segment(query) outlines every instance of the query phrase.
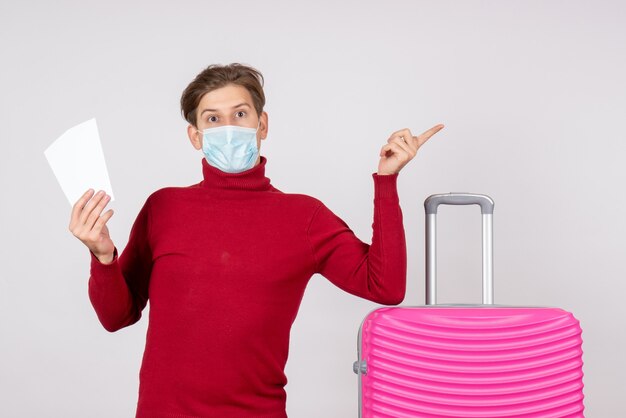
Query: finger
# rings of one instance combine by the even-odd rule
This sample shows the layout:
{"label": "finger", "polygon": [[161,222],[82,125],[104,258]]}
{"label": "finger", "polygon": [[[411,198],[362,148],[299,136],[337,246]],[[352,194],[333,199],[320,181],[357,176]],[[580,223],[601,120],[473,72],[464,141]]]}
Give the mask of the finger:
{"label": "finger", "polygon": [[79,226],[85,224],[92,211],[105,195],[103,190],[98,191],[84,207],[80,215],[79,220]]}
{"label": "finger", "polygon": [[422,145],[431,137],[445,126],[442,124],[438,124],[414,138],[416,140],[418,148]]}
{"label": "finger", "polygon": [[[380,156],[382,157],[391,158],[393,157],[401,161],[408,160],[409,154],[401,147],[395,142],[391,142],[386,145],[382,148]],[[391,153],[390,156],[386,154]]]}
{"label": "finger", "polygon": [[113,215],[114,213],[113,209],[110,209],[97,219],[92,229],[92,233],[96,236],[99,236],[104,226]]}
{"label": "finger", "polygon": [[407,142],[406,140],[396,137],[389,143],[395,143],[401,147],[411,158],[415,156],[417,151],[416,148],[414,151],[414,146],[409,145],[409,143],[415,142],[411,140]]}
{"label": "finger", "polygon": [[75,225],[78,220],[79,215],[85,205],[86,202],[90,199],[94,192],[94,189],[89,189],[79,198],[73,206],[71,214],[70,225],[70,230]]}
{"label": "finger", "polygon": [[110,196],[106,194],[94,208],[91,212],[86,222],[85,223],[85,227],[88,231],[92,229],[94,225],[100,216],[105,207],[110,201]]}
{"label": "finger", "polygon": [[400,138],[404,138],[406,140],[412,137],[411,131],[407,128],[406,128],[399,130],[392,133],[388,139],[388,142],[394,138],[396,137]]}
{"label": "finger", "polygon": [[387,153],[392,152],[391,145],[389,144],[385,144],[381,149],[379,156],[383,157],[387,155]]}
{"label": "finger", "polygon": [[412,135],[409,128],[404,128],[402,129],[394,132],[390,135],[390,139],[395,136],[404,136],[405,138],[410,137],[412,137]]}
{"label": "finger", "polygon": [[415,140],[415,138],[412,134],[410,130],[411,129],[406,128],[401,130],[394,132],[388,141],[389,142],[395,137],[397,137],[403,139],[405,143],[407,143],[412,150],[416,153],[419,147],[418,146]]}
{"label": "finger", "polygon": [[418,149],[417,143],[415,137],[404,134],[399,134],[388,139],[387,141],[388,143],[392,142],[396,142],[402,146],[402,144],[407,145],[412,154],[416,154]]}
{"label": "finger", "polygon": [[383,146],[379,155],[382,157],[391,152],[394,152],[394,150],[392,146],[393,142],[389,142],[389,143]]}
{"label": "finger", "polygon": [[409,136],[404,138],[405,142],[413,152],[413,154],[416,154],[419,148],[419,147],[416,141],[414,139],[416,138],[413,136]]}

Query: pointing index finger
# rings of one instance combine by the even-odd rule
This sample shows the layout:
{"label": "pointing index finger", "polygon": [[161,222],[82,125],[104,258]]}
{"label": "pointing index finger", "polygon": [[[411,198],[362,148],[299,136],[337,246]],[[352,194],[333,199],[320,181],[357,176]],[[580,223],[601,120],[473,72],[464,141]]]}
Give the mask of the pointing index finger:
{"label": "pointing index finger", "polygon": [[444,125],[442,124],[438,124],[424,132],[418,136],[416,137],[418,144],[418,146],[420,146],[436,133],[444,127]]}

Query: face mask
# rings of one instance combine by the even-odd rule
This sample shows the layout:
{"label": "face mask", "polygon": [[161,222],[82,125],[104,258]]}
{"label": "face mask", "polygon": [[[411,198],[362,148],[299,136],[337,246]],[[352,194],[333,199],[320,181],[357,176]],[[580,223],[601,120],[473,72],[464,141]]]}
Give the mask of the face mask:
{"label": "face mask", "polygon": [[259,154],[257,146],[256,133],[259,127],[255,128],[248,128],[231,125],[217,127],[204,129],[202,132],[203,136],[203,143],[202,148],[208,163],[213,166],[225,172],[232,173],[238,173],[249,169],[253,167]]}

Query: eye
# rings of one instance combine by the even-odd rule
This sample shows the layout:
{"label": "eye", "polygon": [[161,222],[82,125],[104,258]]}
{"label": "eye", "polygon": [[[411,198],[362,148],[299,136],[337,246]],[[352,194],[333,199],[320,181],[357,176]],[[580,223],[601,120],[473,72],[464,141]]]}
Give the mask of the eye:
{"label": "eye", "polygon": [[239,117],[244,117],[242,116],[246,114],[246,112],[244,111],[239,111],[235,114],[240,115],[238,114],[243,114],[243,115]]}
{"label": "eye", "polygon": [[215,120],[213,119],[217,117],[215,116],[209,116],[209,119],[208,117],[207,121],[212,122],[216,122],[216,118]]}

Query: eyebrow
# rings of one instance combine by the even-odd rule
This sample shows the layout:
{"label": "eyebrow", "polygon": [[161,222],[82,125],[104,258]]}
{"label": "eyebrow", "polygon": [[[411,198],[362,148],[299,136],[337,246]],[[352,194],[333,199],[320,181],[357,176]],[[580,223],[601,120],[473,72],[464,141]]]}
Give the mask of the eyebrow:
{"label": "eyebrow", "polygon": [[[244,102],[245,103],[241,103],[232,107],[232,109],[238,108],[244,106],[250,107],[250,105],[249,104]],[[208,111],[215,112],[218,110],[216,109],[204,109],[203,111],[202,109],[201,115]]]}

